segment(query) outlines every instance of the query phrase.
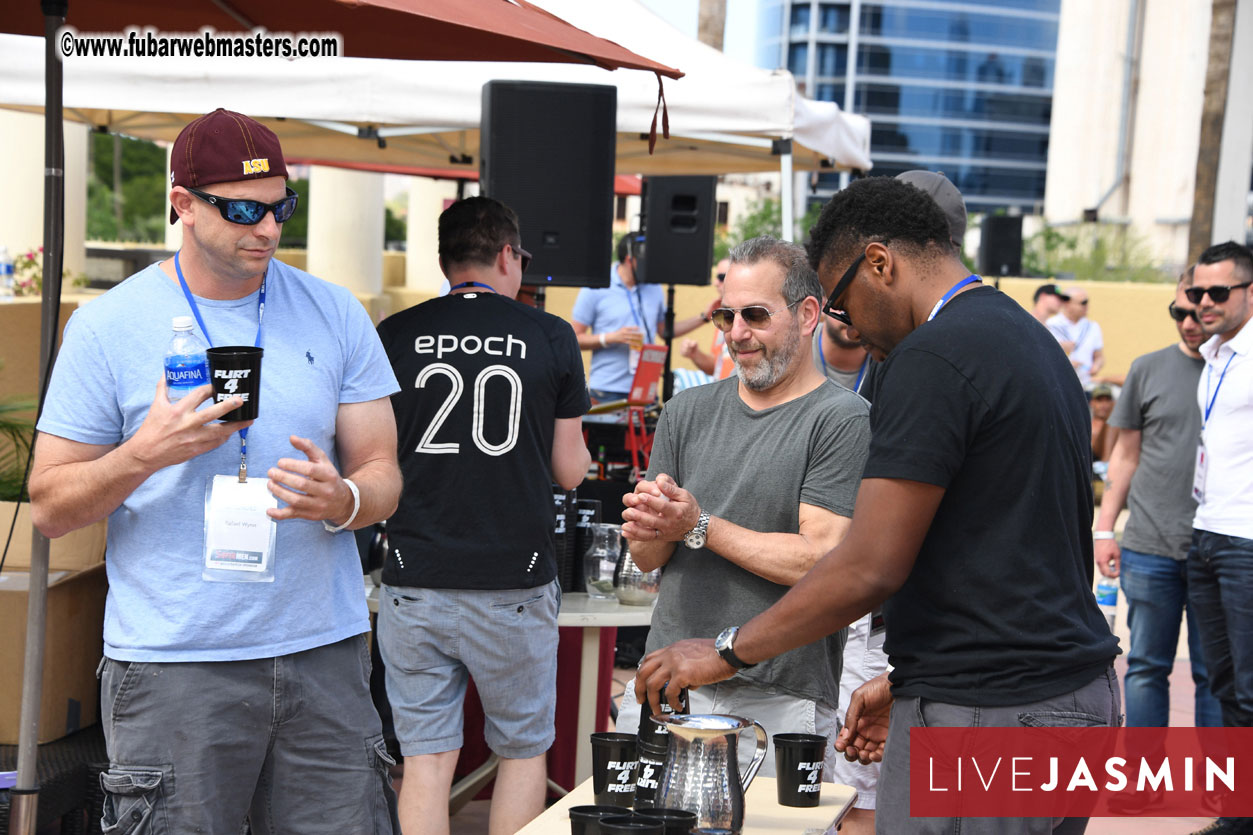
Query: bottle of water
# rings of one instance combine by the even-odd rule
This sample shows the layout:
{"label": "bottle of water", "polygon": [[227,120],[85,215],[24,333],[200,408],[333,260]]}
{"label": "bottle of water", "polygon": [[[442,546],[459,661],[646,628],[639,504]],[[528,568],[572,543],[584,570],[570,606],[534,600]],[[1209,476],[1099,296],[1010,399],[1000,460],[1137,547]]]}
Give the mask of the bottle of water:
{"label": "bottle of water", "polygon": [[1097,579],[1095,594],[1098,606],[1107,619],[1111,632],[1115,629],[1118,594],[1118,579],[1101,574]]}
{"label": "bottle of water", "polygon": [[209,378],[206,353],[207,345],[193,333],[194,320],[189,316],[178,316],[173,318],[173,336],[165,353],[164,364],[168,398],[172,403],[180,400],[194,389],[209,382]]}
{"label": "bottle of water", "polygon": [[6,247],[0,245],[0,298],[6,298],[14,296],[14,263]]}

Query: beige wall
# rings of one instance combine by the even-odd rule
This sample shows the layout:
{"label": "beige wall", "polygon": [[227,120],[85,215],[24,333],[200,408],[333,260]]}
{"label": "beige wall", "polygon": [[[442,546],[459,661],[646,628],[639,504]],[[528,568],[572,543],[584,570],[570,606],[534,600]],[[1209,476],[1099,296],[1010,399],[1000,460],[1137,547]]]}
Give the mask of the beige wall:
{"label": "beige wall", "polygon": [[[1123,376],[1136,357],[1178,341],[1178,333],[1167,312],[1167,307],[1175,299],[1175,286],[1171,284],[1155,284],[1116,282],[1073,282],[1089,292],[1089,317],[1100,324],[1104,336],[1106,365],[1100,376]],[[1039,279],[1010,278],[1000,281],[1000,289],[1030,310],[1034,290],[1043,282]]]}

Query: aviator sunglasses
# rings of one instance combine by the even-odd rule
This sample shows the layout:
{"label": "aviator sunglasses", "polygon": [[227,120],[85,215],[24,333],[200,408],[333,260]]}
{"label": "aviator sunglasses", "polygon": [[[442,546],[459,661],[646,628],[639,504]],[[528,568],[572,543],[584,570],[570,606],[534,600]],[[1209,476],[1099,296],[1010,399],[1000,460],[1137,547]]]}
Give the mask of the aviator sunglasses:
{"label": "aviator sunglasses", "polygon": [[722,331],[729,332],[732,328],[737,311],[750,328],[759,329],[768,326],[771,317],[798,304],[802,300],[797,300],[776,311],[771,311],[764,306],[757,305],[740,308],[721,307],[713,310],[710,316],[710,321]]}
{"label": "aviator sunglasses", "polygon": [[247,199],[234,199],[216,195],[186,186],[188,192],[200,199],[218,208],[223,218],[229,222],[244,225],[255,225],[263,220],[267,212],[273,211],[276,223],[282,224],[291,218],[297,208],[298,194],[291,187],[286,187],[286,197],[274,203],[265,203],[260,201]]}
{"label": "aviator sunglasses", "polygon": [[1219,304],[1225,303],[1228,299],[1232,290],[1249,287],[1253,282],[1244,282],[1236,285],[1219,285],[1207,287],[1191,287],[1184,290],[1185,297],[1193,304],[1200,304],[1203,297],[1208,293],[1213,302]]}
{"label": "aviator sunglasses", "polygon": [[1179,307],[1172,302],[1168,306],[1169,313],[1173,320],[1177,322],[1181,322],[1190,317],[1196,323],[1200,323],[1198,314],[1195,309],[1187,309]]}

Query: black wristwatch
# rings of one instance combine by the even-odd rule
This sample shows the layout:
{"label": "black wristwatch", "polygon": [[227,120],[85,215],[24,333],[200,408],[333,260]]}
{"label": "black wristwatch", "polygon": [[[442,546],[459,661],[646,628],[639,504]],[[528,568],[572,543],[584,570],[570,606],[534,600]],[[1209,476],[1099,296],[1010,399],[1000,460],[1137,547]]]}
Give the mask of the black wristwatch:
{"label": "black wristwatch", "polygon": [[732,666],[737,669],[747,669],[755,666],[755,664],[746,663],[736,656],[733,650],[733,642],[739,631],[739,627],[733,626],[725,629],[716,637],[714,646],[719,655]]}

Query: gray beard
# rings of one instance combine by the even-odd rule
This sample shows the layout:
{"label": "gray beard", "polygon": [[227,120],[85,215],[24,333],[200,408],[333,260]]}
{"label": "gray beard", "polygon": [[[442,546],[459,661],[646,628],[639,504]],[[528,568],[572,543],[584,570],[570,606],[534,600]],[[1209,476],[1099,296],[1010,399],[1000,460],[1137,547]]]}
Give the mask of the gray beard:
{"label": "gray beard", "polygon": [[786,340],[776,351],[768,352],[763,348],[764,356],[753,370],[741,365],[737,355],[733,358],[740,380],[751,390],[757,392],[767,391],[777,385],[793,362],[800,344],[799,324],[795,320]]}

